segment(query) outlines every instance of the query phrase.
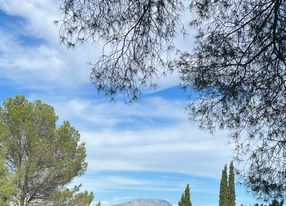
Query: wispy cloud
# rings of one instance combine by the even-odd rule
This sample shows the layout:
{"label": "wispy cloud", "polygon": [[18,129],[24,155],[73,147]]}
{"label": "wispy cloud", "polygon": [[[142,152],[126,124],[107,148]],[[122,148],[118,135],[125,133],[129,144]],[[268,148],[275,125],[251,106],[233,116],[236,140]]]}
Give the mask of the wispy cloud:
{"label": "wispy cloud", "polygon": [[131,105],[125,105],[118,103],[109,104],[101,101],[87,99],[73,98],[64,99],[52,97],[47,99],[50,104],[54,105],[57,113],[61,118],[61,120],[68,119],[80,130],[82,138],[87,144],[89,167],[89,171],[118,171],[127,170],[136,171],[140,170],[149,171],[167,171],[185,173],[198,176],[215,177],[219,177],[222,166],[231,159],[231,148],[227,143],[227,132],[218,132],[212,135],[199,129],[196,125],[191,125],[184,110],[185,101],[167,100],[161,97],[147,98],[137,104]]}
{"label": "wispy cloud", "polygon": [[[4,56],[5,61],[1,62],[2,71],[1,76],[11,79],[25,87],[36,89],[37,85],[41,84],[46,89],[56,88],[54,90],[64,86],[66,89],[71,87],[75,88],[83,84],[90,84],[90,67],[89,63],[96,62],[102,51],[99,43],[88,42],[74,49],[67,49],[64,45],[60,45],[58,30],[59,29],[53,22],[60,19],[60,5],[59,1],[53,0],[29,0],[25,1],[17,0],[3,0],[0,6],[0,9],[9,15],[17,16],[21,17],[24,21],[15,27],[13,31],[10,30],[8,36],[0,27],[0,32],[2,43],[0,49]],[[167,78],[159,77],[159,83],[162,89],[178,84],[178,78],[175,73]],[[23,39],[23,35],[32,38],[41,40],[40,45],[28,46],[20,43]],[[30,74],[30,78],[26,77]]]}
{"label": "wispy cloud", "polygon": [[24,0],[26,1],[16,0],[11,1],[9,0],[2,0],[0,7],[0,9],[4,11],[10,15],[22,17],[26,22],[22,27],[17,30],[18,33],[22,31],[27,33],[27,37],[28,35],[44,39],[51,43],[56,43],[58,40],[58,36],[57,38],[58,33],[57,29],[54,24],[55,20],[59,19],[59,10],[60,6],[59,1],[53,0],[40,0],[42,1],[34,0]]}
{"label": "wispy cloud", "polygon": [[[58,13],[59,9],[58,1],[33,1],[35,0],[21,1],[17,0],[13,1],[5,1],[0,5],[0,9],[6,13],[5,15],[16,15],[24,20],[12,30],[0,28],[1,46],[0,45],[1,57],[0,65],[1,69],[1,77],[7,78],[19,84],[23,87],[35,89],[49,90],[68,89],[76,88],[83,84],[89,83],[89,79],[90,69],[88,63],[92,59],[97,57],[98,53],[94,45],[85,44],[78,48],[71,50],[60,44],[57,27],[53,22],[60,18]],[[38,39],[38,44],[29,45],[26,41],[34,41]],[[30,37],[28,40],[24,37]]]}
{"label": "wispy cloud", "polygon": [[[89,76],[90,70],[88,62],[95,62],[101,51],[99,46],[87,43],[71,51],[59,44],[58,29],[52,21],[59,19],[59,1],[55,0],[1,0],[0,11],[5,13],[7,22],[11,19],[9,27],[0,27],[0,77],[13,85],[8,87],[21,87],[30,100],[40,99],[54,106],[61,121],[68,120],[80,131],[82,139],[86,144],[88,167],[87,174],[74,182],[83,183],[84,188],[100,194],[105,205],[137,197],[147,197],[170,198],[174,204],[187,183],[191,183],[194,194],[208,194],[212,199],[208,202],[216,202],[216,186],[223,164],[230,161],[232,156],[231,147],[227,143],[227,131],[219,131],[212,135],[199,129],[195,124],[190,124],[184,109],[187,102],[181,99],[170,98],[163,92],[159,94],[148,95],[135,104],[129,105],[118,103],[109,103],[91,90]],[[178,84],[178,79],[175,74],[167,79],[159,79],[163,89]],[[13,21],[9,15],[16,16],[22,20],[17,23]],[[3,80],[0,86],[6,92],[7,86]],[[204,200],[201,196],[197,201]],[[18,95],[12,91],[13,95]]]}
{"label": "wispy cloud", "polygon": [[[59,116],[61,121],[65,119],[70,120],[81,133],[81,139],[86,142],[88,167],[87,175],[76,180],[77,183],[82,183],[85,189],[91,190],[98,194],[109,194],[116,191],[125,196],[136,191],[148,195],[152,191],[163,194],[181,192],[187,183],[192,184],[193,193],[203,193],[216,197],[217,190],[209,186],[209,181],[205,184],[200,181],[196,181],[197,178],[209,178],[213,181],[219,181],[221,169],[225,163],[229,162],[232,156],[231,146],[227,144],[227,132],[222,131],[212,135],[199,129],[196,125],[190,123],[184,109],[186,102],[182,100],[172,100],[157,96],[146,98],[136,104],[126,105],[119,103],[108,103],[104,101],[77,97],[46,96],[38,95],[32,99],[42,99],[55,107],[56,112]],[[171,178],[157,180],[160,176],[145,177],[149,173],[165,173],[165,176],[171,175]],[[188,176],[179,180],[170,174]],[[146,175],[127,175],[131,174],[137,174],[142,172]],[[160,125],[160,121],[165,122]]]}

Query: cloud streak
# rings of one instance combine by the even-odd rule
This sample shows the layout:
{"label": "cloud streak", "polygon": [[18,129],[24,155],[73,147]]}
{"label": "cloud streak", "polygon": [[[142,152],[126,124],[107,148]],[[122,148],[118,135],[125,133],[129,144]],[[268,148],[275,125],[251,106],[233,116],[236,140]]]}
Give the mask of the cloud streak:
{"label": "cloud streak", "polygon": [[86,144],[88,154],[89,170],[94,172],[105,171],[138,171],[142,170],[147,171],[159,171],[184,173],[196,176],[215,177],[219,177],[222,166],[231,159],[231,146],[227,144],[227,132],[220,131],[213,135],[201,130],[194,124],[190,124],[184,111],[184,106],[187,102],[175,100],[167,100],[161,97],[152,97],[133,105],[125,105],[118,103],[108,104],[101,101],[86,99],[60,99],[47,100],[50,104],[54,105],[57,113],[61,117],[61,121],[65,119],[71,120],[75,127],[79,129],[83,140]]}
{"label": "cloud streak", "polygon": [[[197,194],[207,194],[216,198],[216,182],[220,176],[221,169],[224,163],[229,162],[232,156],[231,147],[227,143],[227,131],[219,131],[212,135],[198,129],[197,125],[190,123],[184,109],[187,103],[183,98],[170,98],[163,90],[159,93],[147,91],[145,96],[137,103],[130,105],[118,103],[107,103],[105,99],[91,90],[89,76],[90,70],[88,62],[96,60],[101,52],[100,47],[89,42],[73,50],[69,50],[59,43],[57,27],[52,23],[59,18],[58,1],[54,0],[3,0],[0,5],[0,10],[4,11],[8,22],[11,15],[21,18],[21,22],[10,22],[11,26],[0,28],[0,78],[13,83],[12,87],[20,87],[31,100],[39,99],[53,106],[60,119],[59,123],[68,119],[80,132],[82,139],[86,144],[88,167],[87,174],[78,179],[73,183],[82,183],[85,189],[91,190],[100,195],[107,204],[137,197],[147,197],[152,196],[164,199],[170,197],[174,204],[187,183],[191,183],[193,191]],[[165,88],[178,84],[178,79],[171,75],[167,80],[160,79],[160,84]],[[5,94],[7,85],[4,80],[0,86]]]}
{"label": "cloud streak", "polygon": [[[2,42],[0,49],[4,55],[0,66],[2,70],[1,76],[10,79],[24,87],[36,89],[38,85],[42,84],[43,89],[52,89],[56,90],[59,88],[76,88],[83,84],[91,84],[89,79],[91,68],[89,63],[96,62],[99,57],[102,53],[100,40],[95,43],[90,41],[83,44],[79,47],[69,50],[65,46],[60,44],[58,33],[58,28],[53,22],[60,19],[60,6],[59,1],[53,0],[28,0],[24,1],[18,0],[3,0],[0,6],[0,9],[8,15],[18,16],[24,20],[6,34],[0,27],[0,33]],[[175,73],[167,78],[158,77],[160,89],[164,89],[178,84],[178,76]],[[39,45],[29,46],[19,43],[23,40],[23,36],[39,40]]]}

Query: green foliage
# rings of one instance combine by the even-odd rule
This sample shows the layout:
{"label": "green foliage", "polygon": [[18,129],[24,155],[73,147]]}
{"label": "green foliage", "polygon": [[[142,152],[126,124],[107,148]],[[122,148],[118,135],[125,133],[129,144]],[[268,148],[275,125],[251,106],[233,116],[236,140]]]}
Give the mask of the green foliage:
{"label": "green foliage", "polygon": [[236,205],[236,201],[235,184],[235,177],[233,161],[231,161],[229,169],[228,187],[228,206],[234,206]]}
{"label": "green foliage", "polygon": [[227,165],[225,165],[224,169],[222,171],[220,186],[219,201],[219,206],[229,206],[228,203],[228,193],[229,195],[228,189],[227,172]]}
{"label": "green foliage", "polygon": [[85,161],[86,153],[84,144],[80,142],[80,134],[68,121],[64,121],[62,125],[57,128],[56,124],[57,118],[52,107],[40,101],[30,102],[22,96],[19,96],[5,100],[3,105],[0,109],[0,127],[2,132],[0,134],[0,144],[1,150],[5,151],[4,155],[9,175],[13,177],[13,185],[16,189],[13,198],[14,202],[21,206],[35,202],[43,202],[48,200],[58,189],[63,187],[75,177],[82,174],[86,170],[87,164]]}
{"label": "green foliage", "polygon": [[93,42],[99,39],[106,41],[105,47],[114,48],[110,52],[104,53],[92,67],[91,79],[97,89],[112,97],[123,93],[125,100],[130,101],[137,99],[141,92],[139,87],[146,86],[154,87],[153,79],[164,74],[165,68],[170,62],[170,52],[174,50],[173,38],[184,31],[179,20],[179,16],[183,10],[184,6],[183,1],[179,0],[166,1],[164,0],[153,1],[141,0],[130,0],[126,1],[120,0],[110,2],[99,0],[62,0],[63,3],[61,9],[63,16],[62,20],[57,22],[61,24],[60,31],[60,40],[69,47],[73,47],[90,38]]}
{"label": "green foliage", "polygon": [[[257,203],[252,206],[283,206],[284,202],[283,201],[279,201],[276,199],[272,200],[269,204],[263,204],[259,203],[261,204]],[[247,206],[242,204],[241,204],[241,206]],[[251,206],[250,204],[249,206]]]}
{"label": "green foliage", "polygon": [[[156,77],[176,71],[180,76],[182,86],[188,91],[197,90],[196,98],[192,98],[188,108],[191,119],[200,122],[201,127],[211,130],[225,128],[233,131],[232,136],[237,142],[236,149],[240,160],[248,160],[248,170],[243,174],[247,185],[260,198],[267,200],[275,198],[283,200],[286,194],[285,169],[285,154],[286,112],[285,108],[286,96],[285,76],[286,70],[286,25],[285,15],[286,1],[280,0],[191,0],[187,1],[179,0],[118,0],[113,2],[97,0],[63,0],[61,10],[63,15],[59,32],[62,42],[68,46],[72,47],[89,39],[96,41],[101,40],[109,48],[92,67],[91,79],[97,90],[113,98],[124,96],[127,101],[136,100],[141,93],[142,86],[148,86],[152,88],[156,85]],[[189,5],[191,16],[191,25],[197,31],[192,51],[177,52],[180,56],[173,59],[174,40],[182,31],[180,16],[184,16],[184,5]]]}
{"label": "green foliage", "polygon": [[94,194],[92,192],[88,193],[87,191],[83,192],[79,192],[79,187],[75,187],[74,189],[70,190],[71,189],[66,189],[58,191],[56,191],[50,199],[50,203],[49,206],[89,206],[94,198]]}
{"label": "green foliage", "polygon": [[94,206],[101,206],[101,202],[100,201]]}
{"label": "green foliage", "polygon": [[232,161],[229,168],[229,177],[227,174],[227,165],[225,165],[223,170],[222,171],[220,186],[219,201],[219,206],[235,206],[236,204],[235,182],[235,178],[233,161]]}
{"label": "green foliage", "polygon": [[182,195],[181,199],[178,203],[179,206],[192,206],[190,194],[190,188],[188,183],[183,194]]}
{"label": "green foliage", "polygon": [[[179,0],[118,0],[113,2],[97,0],[62,0],[62,18],[59,31],[62,42],[71,48],[89,39],[96,41],[104,41],[108,49],[92,67],[91,79],[97,90],[113,98],[124,96],[127,101],[136,100],[141,93],[142,86],[148,86],[152,88],[156,85],[156,77],[176,71],[180,76],[181,84],[187,91],[197,90],[196,98],[192,98],[188,108],[191,120],[199,121],[201,127],[211,130],[225,128],[233,131],[232,136],[237,142],[236,149],[240,161],[248,160],[248,170],[243,174],[247,185],[260,198],[267,200],[275,198],[284,199],[286,191],[285,172],[285,154],[286,112],[285,108],[286,96],[285,78],[286,66],[286,38],[285,15],[286,1],[280,0],[191,0],[187,1]],[[186,51],[178,52],[179,56],[173,59],[174,39],[182,30],[179,16],[184,16],[184,5],[189,5],[191,13],[191,25],[197,31],[192,51]]]}
{"label": "green foliage", "polygon": [[240,172],[248,186],[256,196],[264,200],[281,199],[286,198],[285,152],[286,112],[285,108],[286,100],[285,74],[286,70],[286,38],[285,15],[286,1],[280,0],[267,1],[263,0],[221,0],[217,1],[199,0],[194,0],[191,9],[193,13],[192,24],[198,30],[193,53],[183,53],[178,63],[181,69],[182,79],[186,88],[196,89],[198,98],[194,98],[188,108],[192,119],[200,122],[201,127],[210,130],[225,128],[232,131],[232,137],[236,143],[237,156],[240,162],[248,164],[245,170]]}
{"label": "green foliage", "polygon": [[273,200],[272,201],[269,205],[270,206],[283,206],[284,201],[283,203],[283,201],[279,201],[275,199]]}
{"label": "green foliage", "polygon": [[11,177],[10,177],[6,168],[4,164],[4,162],[3,158],[0,158],[0,206],[8,206],[9,204],[9,199],[10,201],[12,194],[13,196],[14,189],[11,181]]}

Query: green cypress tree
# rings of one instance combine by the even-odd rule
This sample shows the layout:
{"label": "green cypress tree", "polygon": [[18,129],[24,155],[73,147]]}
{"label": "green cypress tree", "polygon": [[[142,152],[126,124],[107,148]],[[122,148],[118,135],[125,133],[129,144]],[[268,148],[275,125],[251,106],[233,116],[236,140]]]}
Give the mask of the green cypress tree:
{"label": "green cypress tree", "polygon": [[220,187],[219,202],[219,206],[228,206],[228,191],[227,174],[227,165],[225,165],[224,169],[223,169],[221,178]]}
{"label": "green cypress tree", "polygon": [[184,206],[192,206],[190,195],[190,188],[188,183],[185,190],[185,199]]}
{"label": "green cypress tree", "polygon": [[236,201],[235,186],[235,180],[234,167],[233,162],[232,160],[229,168],[229,180],[228,185],[229,183],[228,188],[228,205],[230,206],[234,206],[236,205]]}
{"label": "green cypress tree", "polygon": [[180,201],[178,203],[179,206],[192,206],[190,195],[190,188],[188,183],[186,187],[186,188],[182,196]]}
{"label": "green cypress tree", "polygon": [[184,194],[182,194],[181,199],[178,203],[178,206],[183,206],[184,198],[185,200]]}

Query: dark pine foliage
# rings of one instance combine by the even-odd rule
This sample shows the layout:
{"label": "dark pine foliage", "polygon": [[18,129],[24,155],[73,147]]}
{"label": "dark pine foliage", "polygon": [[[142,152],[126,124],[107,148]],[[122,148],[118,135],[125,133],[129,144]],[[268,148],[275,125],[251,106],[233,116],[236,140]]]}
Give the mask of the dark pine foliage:
{"label": "dark pine foliage", "polygon": [[190,118],[200,122],[202,127],[211,130],[218,128],[226,128],[230,130],[235,141],[238,154],[238,159],[249,164],[248,170],[242,172],[247,184],[256,195],[266,200],[274,198],[284,199],[286,188],[286,70],[285,56],[286,52],[286,1],[278,0],[227,0],[213,1],[201,0],[194,2],[191,8],[196,15],[192,23],[198,30],[194,51],[190,53],[183,53],[180,61],[176,62],[180,65],[181,78],[185,87],[193,87],[200,93],[199,97],[189,105]]}
{"label": "dark pine foliage", "polygon": [[151,88],[156,87],[154,79],[161,75],[165,74],[167,66],[170,62],[170,54],[174,47],[173,40],[177,33],[184,30],[179,20],[179,16],[184,7],[182,1],[178,0],[167,1],[163,0],[111,0],[107,1],[97,0],[64,0],[62,6],[63,18],[60,22],[60,37],[63,43],[70,47],[72,47],[89,39],[96,41],[100,40],[104,40],[103,53],[101,57],[92,67],[91,79],[97,90],[102,92],[109,96],[113,99],[117,94],[123,94],[125,101],[135,101],[141,93],[139,87],[146,86]]}
{"label": "dark pine foliage", "polygon": [[[235,141],[238,159],[249,165],[247,171],[240,171],[250,189],[259,197],[266,200],[278,199],[279,201],[285,199],[286,183],[286,65],[285,57],[286,43],[286,0],[280,0],[165,0],[63,0],[62,9],[63,17],[60,21],[60,36],[63,43],[71,47],[89,39],[105,43],[102,57],[92,67],[91,79],[97,89],[113,98],[122,93],[127,101],[137,100],[142,86],[155,86],[156,77],[170,71],[176,70],[180,74],[183,88],[195,88],[199,94],[198,98],[192,99],[188,107],[191,119],[200,122],[202,127],[212,131],[219,128],[226,128],[230,130]],[[181,31],[180,14],[182,14],[184,2],[189,3],[192,14],[191,26],[196,29],[197,35],[193,51],[181,52],[180,58],[172,58],[173,40]]]}

